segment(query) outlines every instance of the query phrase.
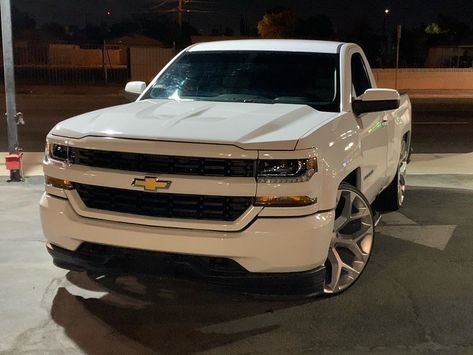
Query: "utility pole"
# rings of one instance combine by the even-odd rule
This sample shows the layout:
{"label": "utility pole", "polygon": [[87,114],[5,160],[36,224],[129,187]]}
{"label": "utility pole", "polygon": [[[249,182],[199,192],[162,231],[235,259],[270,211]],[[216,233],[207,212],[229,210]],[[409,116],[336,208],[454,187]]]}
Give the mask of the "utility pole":
{"label": "utility pole", "polygon": [[402,32],[402,25],[398,25],[397,28],[397,37],[396,56],[396,62],[395,81],[395,88],[397,91],[398,85],[398,74],[399,66],[400,48],[400,44]]}
{"label": "utility pole", "polygon": [[178,21],[179,29],[182,30],[182,25],[183,15],[185,11],[184,6],[184,1],[186,0],[178,0],[178,10],[177,8],[178,16]]}
{"label": "utility pole", "polygon": [[[7,135],[8,137],[8,150],[10,154],[18,154],[18,160],[20,159],[19,148],[17,122],[22,117],[16,111],[15,83],[14,72],[13,44],[12,39],[12,33],[11,10],[10,0],[0,0],[1,21],[2,35],[2,41],[4,65],[4,78],[6,102]],[[22,181],[21,176],[20,169],[10,170],[10,181]]]}
{"label": "utility pole", "polygon": [[150,9],[153,13],[162,14],[177,13],[177,22],[180,29],[182,30],[182,27],[184,19],[184,14],[195,13],[210,13],[214,11],[201,10],[194,8],[190,8],[190,6],[195,5],[210,5],[214,2],[206,0],[160,0],[159,2],[151,6]]}

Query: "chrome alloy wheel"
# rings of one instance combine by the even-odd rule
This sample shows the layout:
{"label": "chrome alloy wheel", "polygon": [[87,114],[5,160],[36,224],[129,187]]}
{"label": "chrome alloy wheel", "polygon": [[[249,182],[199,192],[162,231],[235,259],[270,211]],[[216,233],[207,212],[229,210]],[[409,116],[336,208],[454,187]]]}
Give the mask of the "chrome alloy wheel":
{"label": "chrome alloy wheel", "polygon": [[345,184],[341,184],[338,191],[336,213],[334,227],[334,236],[331,242],[327,260],[325,264],[326,268],[326,279],[324,291],[327,294],[333,294],[341,292],[351,286],[358,278],[367,264],[372,250],[374,235],[374,218],[369,203],[360,191],[350,185]]}
{"label": "chrome alloy wheel", "polygon": [[402,206],[405,197],[406,185],[406,173],[408,161],[408,154],[407,145],[405,141],[403,140],[401,148],[401,156],[398,169],[397,180],[397,187],[398,207]]}

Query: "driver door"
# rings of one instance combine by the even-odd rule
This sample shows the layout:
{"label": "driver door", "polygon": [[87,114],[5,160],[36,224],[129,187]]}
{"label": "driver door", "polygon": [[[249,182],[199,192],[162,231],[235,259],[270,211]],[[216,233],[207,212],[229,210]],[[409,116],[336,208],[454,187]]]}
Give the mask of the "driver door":
{"label": "driver door", "polygon": [[[361,189],[370,202],[374,200],[378,194],[385,185],[387,164],[388,143],[387,122],[388,118],[386,112],[375,112],[371,113],[363,113],[356,117],[358,125],[360,129],[360,135],[363,160],[361,168]],[[363,94],[366,90],[373,87],[367,70],[367,66],[364,57],[358,52],[354,52],[351,57],[351,74],[352,78],[351,82],[352,102],[359,96]]]}

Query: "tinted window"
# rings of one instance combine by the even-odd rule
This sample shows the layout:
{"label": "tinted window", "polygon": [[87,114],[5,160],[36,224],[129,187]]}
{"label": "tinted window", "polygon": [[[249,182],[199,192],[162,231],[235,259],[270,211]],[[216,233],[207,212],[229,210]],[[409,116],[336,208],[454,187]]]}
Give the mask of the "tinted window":
{"label": "tinted window", "polygon": [[144,99],[182,99],[241,102],[274,103],[307,104],[324,111],[339,111],[338,78],[338,56],[331,54],[245,51],[221,51],[219,52],[189,52],[183,55],[164,72],[150,90],[144,95]]}
{"label": "tinted window", "polygon": [[352,84],[354,91],[354,93],[357,97],[361,95],[368,89],[372,87],[364,62],[361,55],[359,53],[355,53],[352,57],[351,62],[352,80]]}

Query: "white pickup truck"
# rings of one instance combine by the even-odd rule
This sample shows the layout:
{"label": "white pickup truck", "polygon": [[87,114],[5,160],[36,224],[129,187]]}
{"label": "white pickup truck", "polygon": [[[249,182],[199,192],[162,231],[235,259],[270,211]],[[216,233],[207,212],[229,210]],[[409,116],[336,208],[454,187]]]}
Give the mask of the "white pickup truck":
{"label": "white pickup truck", "polygon": [[44,166],[46,190],[40,202],[41,219],[48,249],[58,267],[95,273],[137,272],[175,273],[202,277],[209,281],[258,293],[305,295],[338,293],[348,288],[359,278],[372,252],[376,220],[373,204],[385,210],[395,210],[402,204],[405,190],[405,174],[411,135],[411,106],[408,97],[394,90],[377,88],[371,69],[361,48],[351,43],[292,40],[244,40],[196,44],[182,51],[147,86],[142,82],[129,82],[125,90],[136,102],[87,113],[61,122],[48,134]]}

